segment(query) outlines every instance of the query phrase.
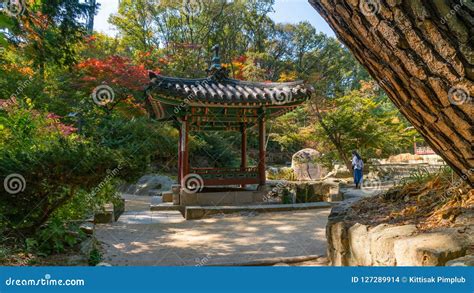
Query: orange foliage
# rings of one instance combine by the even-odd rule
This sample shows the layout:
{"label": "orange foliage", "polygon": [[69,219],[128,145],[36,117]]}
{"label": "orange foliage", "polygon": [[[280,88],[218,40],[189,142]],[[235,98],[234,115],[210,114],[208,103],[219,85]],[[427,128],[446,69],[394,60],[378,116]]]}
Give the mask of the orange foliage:
{"label": "orange foliage", "polygon": [[141,91],[148,82],[147,70],[146,70],[144,65],[134,65],[128,58],[117,56],[112,56],[102,60],[92,58],[88,59],[78,64],[77,67],[79,69],[82,76],[80,83],[87,85],[92,85],[93,88],[101,84],[106,84],[114,88],[114,86],[132,91]]}
{"label": "orange foliage", "polygon": [[224,64],[222,66],[230,71],[235,79],[244,80],[244,70],[245,62],[247,61],[247,57],[245,56],[240,56],[236,58],[230,63]]}

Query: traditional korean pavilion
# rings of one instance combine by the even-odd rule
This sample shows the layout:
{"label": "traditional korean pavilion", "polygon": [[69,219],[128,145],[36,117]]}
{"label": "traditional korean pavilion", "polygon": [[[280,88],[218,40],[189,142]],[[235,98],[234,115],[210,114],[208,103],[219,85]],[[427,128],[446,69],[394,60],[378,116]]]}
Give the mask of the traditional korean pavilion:
{"label": "traditional korean pavilion", "polygon": [[[181,191],[185,190],[188,194],[202,192],[204,188],[220,186],[242,186],[258,184],[261,188],[266,184],[265,166],[265,132],[266,122],[274,118],[294,109],[309,99],[313,89],[302,81],[280,83],[243,81],[229,78],[227,70],[221,66],[219,55],[219,46],[213,47],[214,55],[206,78],[194,79],[161,76],[153,72],[149,73],[151,81],[146,91],[148,111],[153,118],[163,121],[174,121],[179,130],[178,181],[181,185]],[[199,131],[233,131],[240,132],[241,140],[241,168],[199,168],[199,166],[190,166],[189,159],[188,135]],[[257,166],[247,166],[247,138],[248,130],[253,127],[258,127],[259,147],[259,158]]]}

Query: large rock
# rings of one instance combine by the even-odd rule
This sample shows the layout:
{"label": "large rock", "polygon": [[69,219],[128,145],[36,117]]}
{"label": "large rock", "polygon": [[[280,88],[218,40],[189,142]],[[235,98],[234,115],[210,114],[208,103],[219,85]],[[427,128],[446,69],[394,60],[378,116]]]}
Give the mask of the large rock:
{"label": "large rock", "polygon": [[328,218],[328,223],[326,226],[326,236],[328,244],[327,251],[328,258],[331,265],[336,266],[345,266],[352,265],[348,262],[350,261],[350,253],[348,231],[350,225],[344,221],[347,211],[350,207],[353,200],[349,200],[339,204],[332,208],[331,212]]}
{"label": "large rock", "polygon": [[351,265],[350,261],[350,257],[349,240],[347,235],[348,227],[342,222],[335,222],[326,227],[326,234],[328,242],[328,257],[332,266],[347,266]]}
{"label": "large rock", "polygon": [[156,174],[150,174],[143,176],[138,180],[136,184],[129,185],[123,186],[120,189],[121,192],[128,194],[148,196],[151,195],[157,195],[162,192],[170,190],[172,185],[176,183],[174,180],[167,176],[160,175]]}
{"label": "large rock", "polygon": [[292,168],[295,174],[296,180],[302,181],[309,180],[317,180],[323,178],[328,172],[326,168],[322,167],[323,166],[317,162],[320,157],[320,153],[313,149],[308,148],[299,151],[293,155],[292,160]]}
{"label": "large rock", "polygon": [[339,191],[339,186],[340,182],[337,180],[325,180],[323,181],[318,181],[294,182],[289,186],[293,186],[295,191],[296,197],[296,203],[303,203],[324,201],[329,202],[343,200]]}
{"label": "large rock", "polygon": [[370,247],[371,240],[370,240],[368,231],[369,227],[358,223],[357,223],[348,229],[348,244],[349,246],[347,250],[351,252],[350,258],[348,258],[349,265],[358,266],[356,265],[368,266],[372,266],[372,259]]}
{"label": "large rock", "polygon": [[451,260],[445,263],[447,264],[444,265],[449,266],[474,266],[474,255],[466,255],[466,256]]}
{"label": "large rock", "polygon": [[[473,242],[473,234],[469,227],[463,228],[441,228],[435,231],[428,232],[420,231],[413,225],[403,225],[381,224],[374,227],[350,221],[347,216],[352,204],[355,200],[344,202],[334,207],[331,212],[326,229],[326,234],[328,242],[328,257],[332,266],[432,266],[455,265],[468,265],[474,263],[472,257],[460,258],[467,254],[472,254],[469,249]],[[457,261],[449,261],[461,258]]]}
{"label": "large rock", "polygon": [[[394,244],[400,237],[413,235],[417,230],[414,225],[404,225],[400,226],[384,224],[382,224],[370,229],[369,227],[368,234],[370,241],[370,252],[372,265],[377,266],[394,266],[398,264],[397,257],[394,251]],[[361,236],[364,237],[365,233]]]}
{"label": "large rock", "polygon": [[326,178],[334,177],[337,178],[343,178],[352,177],[352,170],[350,170],[343,164],[334,164],[333,169],[333,170],[326,174],[325,177]]}
{"label": "large rock", "polygon": [[320,188],[321,188],[319,192],[323,195],[323,201],[329,202],[342,201],[343,199],[343,195],[340,191],[340,184],[345,183],[345,181],[337,179],[330,178],[325,180],[324,180],[320,186]]}
{"label": "large rock", "polygon": [[323,200],[323,195],[319,192],[317,191],[321,188],[318,186],[322,184],[320,183],[304,183],[302,184],[296,184],[296,203],[301,203],[318,202]]}
{"label": "large rock", "polygon": [[403,238],[396,240],[394,244],[394,251],[398,266],[443,266],[450,260],[458,258],[465,255],[468,248],[468,246],[464,238],[460,237],[455,230],[445,229],[438,232],[428,233],[423,233],[415,236]]}

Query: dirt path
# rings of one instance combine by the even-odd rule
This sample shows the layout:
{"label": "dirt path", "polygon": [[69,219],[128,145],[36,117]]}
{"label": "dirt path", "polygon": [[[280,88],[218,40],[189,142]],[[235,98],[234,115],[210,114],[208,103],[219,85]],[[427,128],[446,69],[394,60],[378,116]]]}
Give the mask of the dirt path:
{"label": "dirt path", "polygon": [[[96,237],[102,242],[104,250],[104,261],[113,265],[152,266],[177,266],[184,265],[191,266],[240,263],[262,259],[314,255],[326,255],[325,227],[329,210],[314,210],[246,215],[229,215],[225,217],[190,221],[185,221],[179,212],[152,212],[147,210],[151,201],[151,197],[126,196],[126,210],[117,223],[98,225],[96,229]],[[319,262],[309,262],[314,265]]]}

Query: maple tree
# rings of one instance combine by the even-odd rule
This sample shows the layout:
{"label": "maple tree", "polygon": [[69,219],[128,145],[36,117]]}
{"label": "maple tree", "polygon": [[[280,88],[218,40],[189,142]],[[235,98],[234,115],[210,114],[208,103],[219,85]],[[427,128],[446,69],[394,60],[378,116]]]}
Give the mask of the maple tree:
{"label": "maple tree", "polygon": [[106,111],[110,113],[119,104],[125,104],[139,110],[144,110],[136,101],[143,96],[144,87],[148,81],[147,71],[144,64],[136,65],[127,57],[115,56],[111,56],[104,59],[89,58],[77,65],[78,73],[79,77],[75,85],[86,90],[97,96],[96,102],[100,103]]}

